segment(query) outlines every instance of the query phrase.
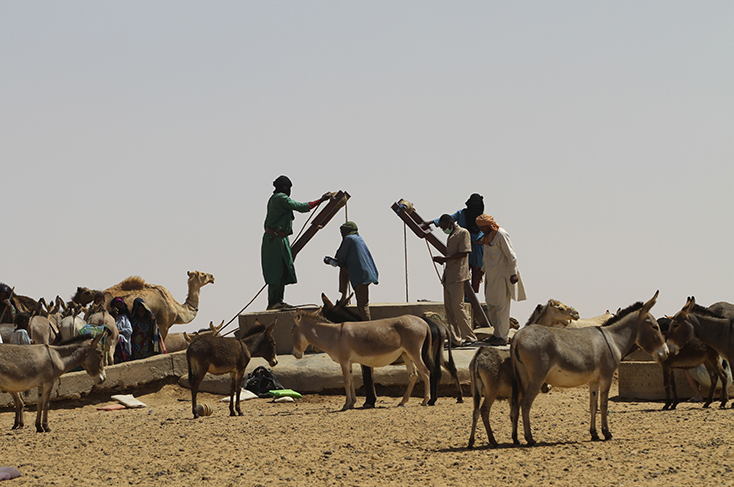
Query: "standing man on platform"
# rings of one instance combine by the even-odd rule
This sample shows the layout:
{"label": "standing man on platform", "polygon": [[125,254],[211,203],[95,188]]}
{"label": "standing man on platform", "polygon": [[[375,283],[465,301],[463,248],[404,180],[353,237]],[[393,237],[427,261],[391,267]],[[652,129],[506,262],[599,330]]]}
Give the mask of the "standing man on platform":
{"label": "standing man on platform", "polygon": [[481,240],[484,246],[485,297],[489,321],[494,328],[494,334],[488,342],[492,345],[507,345],[510,324],[510,300],[522,301],[526,299],[525,289],[517,265],[517,258],[512,245],[509,234],[497,224],[492,216],[483,213],[476,218],[476,222],[485,235]]}
{"label": "standing man on platform", "polygon": [[444,213],[439,220],[439,226],[448,236],[446,247],[446,256],[437,256],[432,259],[436,262],[445,265],[444,273],[442,281],[444,288],[444,303],[446,316],[449,326],[450,339],[455,346],[459,346],[478,341],[470,325],[470,319],[463,307],[465,282],[470,279],[468,256],[472,249],[469,231],[457,225],[450,215]]}
{"label": "standing man on platform", "polygon": [[290,198],[292,183],[288,177],[281,175],[273,183],[275,189],[267,204],[267,215],[264,223],[265,231],[262,238],[261,255],[261,260],[264,279],[268,286],[268,309],[278,309],[291,307],[283,301],[285,285],[296,283],[297,281],[290,244],[289,237],[293,232],[292,225],[294,218],[294,210],[304,214],[330,198],[330,193],[326,193],[319,199],[305,203],[296,202]]}
{"label": "standing man on platform", "polygon": [[[478,293],[483,274],[483,245],[477,242],[484,236],[476,223],[476,217],[484,213],[484,208],[483,197],[479,194],[473,193],[465,203],[466,207],[456,212],[450,217],[461,227],[469,230],[472,244],[472,249],[469,255],[469,264],[471,275],[471,286],[475,293]],[[433,223],[437,228],[439,225],[439,219],[427,222],[427,229]]]}
{"label": "standing man on platform", "polygon": [[340,266],[339,284],[340,300],[344,301],[347,297],[348,282],[352,285],[356,298],[358,311],[363,320],[370,321],[371,317],[369,309],[369,284],[378,284],[378,271],[367,245],[359,234],[357,224],[351,221],[346,221],[340,228],[342,242],[336,253],[335,258],[325,257],[325,263]]}

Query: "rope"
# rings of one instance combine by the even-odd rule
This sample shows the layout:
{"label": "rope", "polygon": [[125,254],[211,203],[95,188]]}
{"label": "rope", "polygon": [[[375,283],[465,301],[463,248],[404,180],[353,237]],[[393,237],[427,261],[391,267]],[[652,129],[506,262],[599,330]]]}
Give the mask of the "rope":
{"label": "rope", "polygon": [[427,247],[428,252],[439,280],[443,285],[442,280],[442,279],[435,261],[433,261],[433,257],[430,246],[427,240],[424,239]]}
{"label": "rope", "polygon": [[405,289],[406,303],[409,302],[409,296],[408,289],[409,291],[408,280],[408,260],[407,237],[407,225],[408,224],[404,223],[404,251],[405,273]]}

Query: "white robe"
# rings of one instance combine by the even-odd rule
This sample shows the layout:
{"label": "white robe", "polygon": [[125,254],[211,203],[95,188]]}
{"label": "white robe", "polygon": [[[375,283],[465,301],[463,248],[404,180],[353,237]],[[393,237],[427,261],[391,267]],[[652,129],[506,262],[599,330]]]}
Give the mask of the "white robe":
{"label": "white robe", "polygon": [[[508,302],[510,298],[516,301],[521,301],[527,299],[522,279],[517,266],[517,258],[512,247],[510,236],[503,228],[499,228],[492,242],[484,245],[484,252],[483,267],[485,283],[485,298],[487,304],[498,305]],[[510,281],[511,275],[517,275],[519,281],[514,285]]]}

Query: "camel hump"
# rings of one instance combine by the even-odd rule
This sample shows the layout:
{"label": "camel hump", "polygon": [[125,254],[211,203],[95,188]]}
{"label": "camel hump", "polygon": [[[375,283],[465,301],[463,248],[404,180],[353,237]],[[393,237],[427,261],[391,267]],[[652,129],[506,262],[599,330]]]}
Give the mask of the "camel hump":
{"label": "camel hump", "polygon": [[138,276],[131,276],[123,280],[120,284],[120,290],[125,291],[131,291],[144,289],[147,285],[146,281],[142,277]]}

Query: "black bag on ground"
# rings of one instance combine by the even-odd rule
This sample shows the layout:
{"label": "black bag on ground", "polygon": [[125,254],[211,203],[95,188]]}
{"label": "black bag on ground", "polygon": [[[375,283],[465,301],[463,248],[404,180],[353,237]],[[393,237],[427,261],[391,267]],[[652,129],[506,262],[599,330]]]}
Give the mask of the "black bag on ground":
{"label": "black bag on ground", "polygon": [[269,393],[270,390],[274,390],[285,389],[272,372],[271,370],[263,366],[258,366],[254,371],[246,376],[243,380],[243,388],[252,392],[261,398],[272,397]]}

